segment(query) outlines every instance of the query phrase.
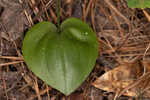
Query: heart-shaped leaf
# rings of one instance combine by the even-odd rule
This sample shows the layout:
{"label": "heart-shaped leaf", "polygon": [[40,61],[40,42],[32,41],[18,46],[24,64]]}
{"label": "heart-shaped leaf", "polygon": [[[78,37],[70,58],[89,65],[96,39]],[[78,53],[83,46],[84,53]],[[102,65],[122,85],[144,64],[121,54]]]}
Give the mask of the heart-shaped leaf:
{"label": "heart-shaped leaf", "polygon": [[98,55],[98,43],[96,38],[96,34],[93,31],[89,26],[89,25],[76,18],[69,18],[61,24],[61,32],[58,32],[58,31],[55,25],[49,22],[41,22],[37,24],[28,31],[25,37],[23,44],[23,55],[26,62],[29,68],[41,79],[54,88],[58,90],[67,95],[68,95],[76,89],[84,81],[91,71],[95,63],[96,59]]}
{"label": "heart-shaped leaf", "polygon": [[150,0],[127,0],[128,2],[128,6],[132,8],[150,8]]}

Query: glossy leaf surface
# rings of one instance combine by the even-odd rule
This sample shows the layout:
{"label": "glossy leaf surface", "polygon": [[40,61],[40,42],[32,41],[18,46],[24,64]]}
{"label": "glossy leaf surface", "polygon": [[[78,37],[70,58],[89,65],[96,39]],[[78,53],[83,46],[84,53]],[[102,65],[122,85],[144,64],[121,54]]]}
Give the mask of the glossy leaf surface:
{"label": "glossy leaf surface", "polygon": [[29,68],[41,79],[54,88],[60,91],[66,95],[68,95],[81,85],[81,84],[87,77],[92,70],[94,66],[96,59],[98,55],[98,43],[96,38],[96,34],[93,31],[89,26],[89,25],[76,18],[69,18],[62,23],[61,27],[61,31],[59,34],[55,25],[49,22],[41,22],[37,24],[28,31],[25,37],[23,44],[23,55],[26,62]]}
{"label": "glossy leaf surface", "polygon": [[150,8],[150,0],[127,0],[128,2],[128,6],[132,8]]}

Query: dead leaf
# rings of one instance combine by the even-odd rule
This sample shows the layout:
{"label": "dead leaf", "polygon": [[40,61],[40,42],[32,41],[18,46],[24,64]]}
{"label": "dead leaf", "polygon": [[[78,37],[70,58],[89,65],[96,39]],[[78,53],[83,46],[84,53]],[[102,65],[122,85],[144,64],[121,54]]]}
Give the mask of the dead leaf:
{"label": "dead leaf", "polygon": [[[93,84],[93,86],[95,86],[97,88],[104,90],[108,92],[114,92],[119,95],[121,91],[125,89],[137,81],[143,74],[144,68],[139,61],[134,61],[136,62],[124,64],[117,67],[112,70],[107,72],[97,79]],[[137,88],[135,86],[133,90],[128,90],[123,93],[123,95],[132,96],[137,96],[137,92],[134,92],[140,90]],[[144,86],[146,85],[142,85],[140,86]]]}
{"label": "dead leaf", "polygon": [[[1,1],[0,6],[1,4],[3,8],[4,6],[4,11],[2,13],[0,17],[1,23],[3,27],[2,31],[0,31],[0,34],[2,34],[2,38],[3,38],[9,41],[14,41],[18,39],[19,38],[23,38],[23,34],[25,29],[25,25],[28,25],[28,22],[24,14],[23,12],[22,14],[23,10],[22,5],[18,3],[15,3],[14,0],[5,0],[3,4]],[[9,37],[8,35],[9,33]]]}
{"label": "dead leaf", "polygon": [[123,95],[131,96],[138,97],[150,97],[149,93],[150,95],[150,85],[149,87],[150,83],[150,72],[146,72],[148,73],[143,74],[141,77],[131,84],[122,90],[118,95],[118,96]]}

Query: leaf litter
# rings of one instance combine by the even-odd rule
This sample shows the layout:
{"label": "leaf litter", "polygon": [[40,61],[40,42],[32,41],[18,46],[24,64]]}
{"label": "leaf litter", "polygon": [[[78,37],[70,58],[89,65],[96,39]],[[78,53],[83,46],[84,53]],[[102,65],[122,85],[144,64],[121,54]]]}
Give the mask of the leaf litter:
{"label": "leaf litter", "polygon": [[[150,41],[150,34],[149,36],[150,29],[150,25],[147,19],[143,13],[141,9],[131,9],[127,7],[126,0],[90,0],[62,0],[61,19],[63,20],[69,17],[74,16],[80,18],[89,23],[97,34],[99,42],[99,56],[101,59],[97,63],[94,70],[81,87],[68,97],[66,97],[50,87],[46,88],[44,82],[38,79],[38,87],[37,85],[33,85],[35,77],[26,67],[22,62],[18,64],[12,64],[13,67],[18,68],[18,71],[23,70],[23,79],[18,82],[20,83],[19,88],[13,89],[6,93],[2,96],[2,100],[7,100],[6,95],[8,95],[8,99],[12,100],[14,99],[21,100],[16,97],[27,100],[36,100],[41,97],[44,100],[61,100],[76,99],[78,100],[81,95],[81,99],[85,98],[85,100],[105,100],[112,100],[114,97],[114,93],[110,93],[106,92],[101,89],[95,88],[91,85],[95,77],[103,77],[102,73],[107,73],[115,70],[115,77],[118,70],[114,68],[119,65],[123,67],[124,66],[135,66],[128,62],[127,64],[121,64],[122,60],[131,59],[138,56],[145,56],[145,58],[149,58],[150,50],[146,50]],[[14,22],[14,29],[12,24],[6,23],[7,22],[13,20],[13,18],[7,19],[2,26],[7,26],[5,33],[0,26],[0,32],[4,33],[0,33],[0,56],[2,55],[4,56],[21,57],[21,52],[20,48],[15,48],[12,44],[8,37],[7,32],[10,33],[11,40],[15,40],[17,47],[20,47],[21,43],[17,41],[19,37],[22,42],[23,36],[23,31],[26,31],[26,28],[22,25],[26,24],[26,27],[31,27],[34,24],[38,22],[44,20],[48,20],[57,23],[56,19],[57,21],[55,10],[55,0],[4,0],[0,0],[5,4],[0,4],[0,17],[3,13],[3,16],[7,17],[7,12],[11,12],[8,17],[12,17],[16,16],[18,20],[21,16],[23,19],[19,23],[21,27],[17,28],[19,25],[16,24],[17,21],[11,21]],[[144,69],[142,67],[140,72],[136,71],[140,74],[134,73],[131,78],[129,73],[134,72],[132,68],[128,72],[126,68],[121,68],[121,71],[125,70],[129,74],[122,74],[126,79],[118,77],[121,81],[124,87],[120,89],[121,86],[118,79],[118,85],[114,88],[118,91],[117,96],[119,96],[126,93],[130,94],[134,91],[141,91],[136,94],[132,94],[132,95],[139,96],[142,94],[143,97],[148,89],[148,92],[150,88],[141,84],[148,84],[149,74],[146,70],[144,75],[143,73]],[[0,72],[12,72],[8,65],[5,66],[1,67]],[[11,59],[7,60],[3,58],[0,58],[0,64],[8,63],[15,60]],[[21,9],[21,12],[18,5],[18,1],[19,1],[21,6],[27,5],[31,7]],[[133,98],[121,96],[119,99],[122,100],[132,100]],[[143,61],[136,61],[139,63],[134,63],[139,66],[144,66],[143,65]],[[14,15],[15,9],[18,9],[21,15],[15,14]],[[6,89],[10,89],[12,87],[7,86],[8,82],[6,80]],[[143,9],[149,14],[150,14],[150,9]],[[11,5],[13,8],[14,6],[14,10],[8,10]],[[144,64],[149,66],[148,60]],[[141,90],[137,90],[138,85]],[[40,89],[34,89],[35,86]],[[24,18],[28,20],[24,22]],[[33,81],[29,82],[33,77]],[[12,27],[10,29],[7,25]],[[16,28],[19,31],[16,32]],[[130,90],[131,92],[126,92]],[[22,96],[24,94],[25,98]],[[141,69],[136,67],[137,69]],[[14,87],[18,87],[17,85]],[[147,52],[144,54],[145,51]],[[125,83],[122,82],[125,81]],[[4,86],[1,87],[4,88]]]}
{"label": "leaf litter", "polygon": [[138,97],[139,95],[139,93],[141,93],[143,97],[149,97],[150,99],[150,62],[148,61],[138,61],[140,60],[129,63],[128,63],[120,65],[113,69],[107,72],[98,78],[91,84],[97,88],[104,90],[108,92],[112,92],[116,93],[116,96],[118,96],[122,95]]}

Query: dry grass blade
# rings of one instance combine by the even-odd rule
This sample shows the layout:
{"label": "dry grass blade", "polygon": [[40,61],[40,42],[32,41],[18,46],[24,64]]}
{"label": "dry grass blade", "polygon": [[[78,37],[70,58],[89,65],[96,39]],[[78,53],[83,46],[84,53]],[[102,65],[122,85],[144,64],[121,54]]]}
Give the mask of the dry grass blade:
{"label": "dry grass blade", "polygon": [[47,91],[48,100],[50,100],[50,96],[49,93],[50,87],[49,89],[48,85],[46,85]]}
{"label": "dry grass blade", "polygon": [[39,92],[39,88],[38,84],[37,79],[38,78],[34,77],[35,82],[34,83],[34,88],[36,92],[36,94],[38,98],[38,100],[42,100],[41,97],[41,96]]}
{"label": "dry grass blade", "polygon": [[[30,15],[29,16],[26,10],[24,10],[24,13],[27,19],[30,24],[31,27],[33,24],[34,24],[32,19]],[[18,2],[22,4],[23,3],[22,0],[18,0],[20,1]]]}
{"label": "dry grass blade", "polygon": [[47,8],[55,1],[53,0],[49,0],[47,4],[46,3],[46,8]]}
{"label": "dry grass blade", "polygon": [[0,64],[0,67],[5,66],[16,64],[18,64],[23,62],[25,61],[16,61],[12,62],[4,63]]}
{"label": "dry grass blade", "polygon": [[115,6],[113,6],[111,2],[109,1],[111,0],[104,0],[116,13],[117,14],[121,17],[126,21],[126,23],[130,24],[130,22],[123,14],[119,12]]}
{"label": "dry grass blade", "polygon": [[6,85],[5,77],[3,76],[5,76],[3,72],[2,78],[3,86],[5,92],[6,98],[8,100],[9,100],[8,95],[6,88],[7,88]]}
{"label": "dry grass blade", "polygon": [[[48,0],[48,4],[47,2],[44,8],[45,9],[37,13],[35,17],[34,16],[33,21],[37,20],[39,17],[40,16],[47,10],[51,7],[55,0],[50,0],[49,2]],[[49,15],[49,17],[50,17],[50,16]]]}
{"label": "dry grass blade", "polygon": [[150,22],[150,16],[147,12],[147,11],[143,9],[144,10],[142,10],[149,22]]}
{"label": "dry grass blade", "polygon": [[96,32],[95,21],[94,17],[95,15],[95,3],[96,1],[92,3],[91,16],[92,25],[95,32]]}
{"label": "dry grass blade", "polygon": [[150,48],[150,43],[149,43],[144,53],[143,59],[143,61],[145,57],[147,52]]}
{"label": "dry grass blade", "polygon": [[[86,5],[87,1],[85,0],[84,3],[84,8],[83,13],[84,11],[83,16],[84,21],[86,21],[86,17],[87,17],[90,10],[90,8],[92,4],[92,2],[95,0],[90,0],[87,6]],[[85,10],[85,8],[86,8],[86,9]]]}
{"label": "dry grass blade", "polygon": [[[43,90],[41,90],[40,89],[39,94],[42,95],[46,93],[47,92],[47,88]],[[33,95],[27,100],[34,100],[37,96],[38,95]],[[51,88],[48,88],[48,90],[51,90]]]}
{"label": "dry grass blade", "polygon": [[21,57],[17,57],[9,56],[0,56],[0,59],[4,59],[17,60],[22,60],[20,61],[25,60]]}

